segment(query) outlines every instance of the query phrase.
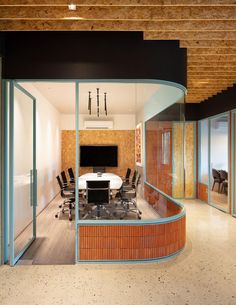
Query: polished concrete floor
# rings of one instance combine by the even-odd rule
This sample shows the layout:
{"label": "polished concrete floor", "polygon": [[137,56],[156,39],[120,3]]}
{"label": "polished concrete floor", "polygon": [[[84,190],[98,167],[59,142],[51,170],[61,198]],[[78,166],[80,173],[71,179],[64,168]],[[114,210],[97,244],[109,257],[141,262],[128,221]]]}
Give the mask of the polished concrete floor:
{"label": "polished concrete floor", "polygon": [[184,252],[175,259],[159,263],[131,264],[114,264],[98,265],[94,264],[58,266],[24,266],[20,265],[13,268],[6,266],[0,267],[0,305],[22,304],[27,305],[39,305],[68,304],[72,305],[113,304],[142,305],[150,304],[171,305],[236,305],[236,219],[210,206],[199,201],[185,201],[187,213],[187,244]]}

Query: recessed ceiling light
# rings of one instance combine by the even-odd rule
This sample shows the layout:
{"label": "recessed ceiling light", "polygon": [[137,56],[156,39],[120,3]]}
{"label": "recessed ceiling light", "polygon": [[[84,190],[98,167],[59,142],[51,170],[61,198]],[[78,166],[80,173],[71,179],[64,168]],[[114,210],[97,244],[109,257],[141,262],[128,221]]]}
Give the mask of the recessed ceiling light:
{"label": "recessed ceiling light", "polygon": [[71,3],[71,4],[68,5],[68,9],[74,11],[76,10],[76,4]]}

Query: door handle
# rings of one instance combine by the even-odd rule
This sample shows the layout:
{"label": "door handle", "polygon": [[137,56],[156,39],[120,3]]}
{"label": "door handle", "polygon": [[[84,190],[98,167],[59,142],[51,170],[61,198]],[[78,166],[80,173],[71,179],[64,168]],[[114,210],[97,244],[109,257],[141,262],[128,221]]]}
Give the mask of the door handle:
{"label": "door handle", "polygon": [[34,172],[34,182],[33,186],[34,184],[34,190],[33,188],[34,192],[34,206],[37,206],[37,169],[35,169]]}
{"label": "door handle", "polygon": [[33,206],[33,170],[30,170],[30,206]]}
{"label": "door handle", "polygon": [[37,206],[37,171],[36,169],[34,170],[30,170],[30,206]]}

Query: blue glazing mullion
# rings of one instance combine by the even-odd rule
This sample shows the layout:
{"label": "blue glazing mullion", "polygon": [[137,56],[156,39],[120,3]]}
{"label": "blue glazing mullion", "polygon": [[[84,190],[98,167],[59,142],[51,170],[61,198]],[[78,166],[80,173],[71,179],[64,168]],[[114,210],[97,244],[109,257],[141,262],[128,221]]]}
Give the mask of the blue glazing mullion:
{"label": "blue glazing mullion", "polygon": [[79,84],[77,80],[75,83],[75,98],[76,96],[75,103],[75,109],[76,107],[75,116],[76,116],[75,120],[76,140],[76,178],[75,199],[75,224],[76,228],[75,245],[75,262],[76,264],[79,260],[79,248],[78,250],[79,244],[79,226],[78,222],[79,218],[79,179],[78,181],[79,173]]}
{"label": "blue glazing mullion", "polygon": [[36,215],[37,197],[37,175],[36,152],[36,100],[34,97],[33,102],[33,237],[35,240],[36,236]]}
{"label": "blue glazing mullion", "polygon": [[9,240],[9,211],[8,190],[8,182],[9,177],[8,172],[8,104],[9,106],[8,97],[8,83],[7,81],[3,81],[3,117],[2,115],[3,121],[3,145],[2,158],[3,156],[2,163],[2,169],[3,169],[2,173],[2,177],[5,177],[2,181],[3,194],[2,198],[3,208],[3,219],[4,229],[3,233],[4,239],[3,245],[4,249],[4,256],[3,260],[6,264],[9,258],[8,248]]}
{"label": "blue glazing mullion", "polygon": [[9,225],[10,233],[10,266],[14,266],[15,262],[14,257],[14,82],[10,80],[10,92],[9,123],[10,123],[9,128],[10,126],[9,135],[9,215],[10,227]]}

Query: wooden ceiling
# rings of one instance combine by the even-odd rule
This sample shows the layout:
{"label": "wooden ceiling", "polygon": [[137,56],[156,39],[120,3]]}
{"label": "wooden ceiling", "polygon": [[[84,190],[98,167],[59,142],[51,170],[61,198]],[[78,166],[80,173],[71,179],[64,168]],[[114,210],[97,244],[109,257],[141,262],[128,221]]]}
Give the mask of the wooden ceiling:
{"label": "wooden ceiling", "polygon": [[[179,40],[181,48],[187,48],[188,60],[188,91],[187,102],[200,102],[226,89],[236,83],[236,0],[74,0],[70,1],[66,0],[0,0],[0,31],[56,30],[111,31],[143,31],[144,40]],[[69,11],[68,6],[69,2],[77,5],[76,11]]]}

